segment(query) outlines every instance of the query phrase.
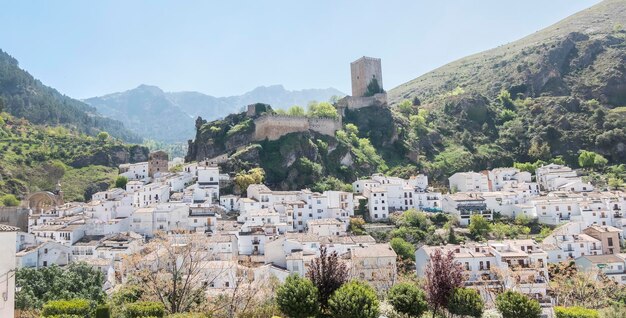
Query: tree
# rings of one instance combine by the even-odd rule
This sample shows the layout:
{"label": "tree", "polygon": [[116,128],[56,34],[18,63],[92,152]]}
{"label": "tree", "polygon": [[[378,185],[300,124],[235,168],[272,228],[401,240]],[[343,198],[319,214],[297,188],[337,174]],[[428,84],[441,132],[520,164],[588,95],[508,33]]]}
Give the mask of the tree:
{"label": "tree", "polygon": [[491,230],[491,226],[489,222],[481,214],[475,214],[470,217],[469,231],[473,238],[477,240],[484,239]]}
{"label": "tree", "polygon": [[17,309],[37,309],[42,307],[44,303],[52,300],[75,299],[79,298],[84,299],[88,299],[96,303],[102,303],[106,295],[102,289],[104,281],[104,277],[101,271],[90,266],[84,263],[73,263],[62,269],[56,265],[40,268],[22,268],[16,271],[16,286],[20,287],[16,295],[16,303],[15,305]]}
{"label": "tree", "polygon": [[404,260],[413,260],[414,262],[414,257],[415,249],[413,245],[413,244],[407,242],[403,239],[398,237],[391,239],[390,244],[391,246],[398,256],[399,256]]}
{"label": "tree", "polygon": [[457,238],[454,229],[454,227],[450,224],[448,231],[449,231],[448,236],[447,244],[456,244],[458,243],[458,239]]}
{"label": "tree", "polygon": [[419,288],[413,284],[404,282],[395,285],[388,291],[388,300],[396,312],[404,314],[413,317],[421,317],[423,313],[427,310],[428,306],[426,301],[424,292]]}
{"label": "tree", "polygon": [[319,103],[313,103],[309,104],[309,110],[308,115],[311,117],[326,118],[330,118],[335,119],[339,116],[336,108],[331,104],[327,102],[321,102]]}
{"label": "tree", "polygon": [[115,181],[115,188],[127,189],[126,188],[126,186],[128,182],[128,178],[124,176],[118,176]]}
{"label": "tree", "polygon": [[357,235],[364,235],[366,232],[364,226],[365,226],[365,222],[363,218],[361,217],[353,217],[351,218],[350,219],[349,227],[348,229],[352,234]]}
{"label": "tree", "polygon": [[379,303],[374,289],[367,283],[359,281],[351,281],[342,286],[333,293],[328,302],[329,310],[330,314],[334,317],[351,318],[377,318],[379,314]]}
{"label": "tree", "polygon": [[320,304],[322,308],[327,308],[330,296],[343,284],[347,281],[348,275],[348,270],[346,264],[341,261],[336,251],[329,254],[326,247],[322,247],[320,250],[320,256],[311,261],[307,274],[307,278],[309,278],[318,289]]}
{"label": "tree", "polygon": [[414,109],[413,104],[408,100],[404,100],[399,104],[398,105],[398,110],[399,112],[407,117],[411,115],[413,113]]}
{"label": "tree", "polygon": [[484,309],[484,303],[480,295],[476,290],[467,288],[456,288],[453,292],[448,303],[447,308],[449,312],[455,315],[475,317],[475,318],[479,318],[482,316]]}
{"label": "tree", "polygon": [[364,95],[365,97],[372,96],[379,93],[383,93],[384,92],[380,86],[376,78],[372,78],[370,82],[367,86],[367,90]]}
{"label": "tree", "polygon": [[496,306],[499,312],[502,314],[503,318],[518,318],[522,317],[527,318],[539,318],[541,314],[541,308],[539,302],[529,298],[525,295],[518,292],[512,291],[509,290],[497,296],[496,301]]}
{"label": "tree", "polygon": [[247,191],[248,186],[252,184],[261,184],[265,177],[265,171],[261,168],[252,168],[247,173],[244,171],[237,173],[234,179],[235,184],[239,187],[240,191],[244,192]]}
{"label": "tree", "polygon": [[454,255],[453,251],[449,251],[444,255],[441,249],[436,249],[430,256],[430,260],[426,267],[426,282],[425,287],[427,298],[432,308],[434,318],[436,313],[442,309],[447,307],[450,298],[455,288],[461,287],[463,283],[463,270],[460,264],[456,263],[454,259]]}
{"label": "tree", "polygon": [[13,194],[7,194],[1,197],[0,198],[0,204],[4,205],[5,206],[17,206],[21,203],[20,202]]}
{"label": "tree", "polygon": [[608,181],[608,185],[611,190],[617,190],[621,187],[623,186],[624,182],[621,178],[611,177],[610,177]]}
{"label": "tree", "polygon": [[295,106],[291,106],[287,111],[287,114],[293,116],[305,116],[305,111],[303,107],[297,105],[293,105]]}
{"label": "tree", "polygon": [[99,132],[97,135],[98,140],[102,142],[106,141],[109,137],[109,134],[107,132],[101,131],[103,132]]}
{"label": "tree", "polygon": [[317,289],[309,279],[303,278],[296,274],[293,274],[288,276],[284,284],[279,287],[276,293],[276,301],[279,308],[283,313],[289,317],[298,318],[314,317],[319,312],[318,293]]}
{"label": "tree", "polygon": [[593,164],[595,168],[602,168],[606,166],[608,164],[608,160],[603,156],[599,154],[595,154],[597,155],[594,158],[594,162]]}
{"label": "tree", "polygon": [[124,260],[124,267],[127,272],[127,276],[137,282],[144,292],[144,298],[158,300],[169,313],[188,312],[204,301],[205,285],[211,284],[215,279],[232,268],[229,264],[222,267],[208,269],[201,267],[205,262],[211,259],[212,255],[206,248],[206,236],[198,233],[176,234],[169,236],[158,231],[154,238],[138,253],[132,255]]}
{"label": "tree", "polygon": [[596,153],[591,151],[583,150],[579,155],[578,160],[579,166],[582,168],[591,168],[595,166],[597,166],[596,161],[596,156],[600,156],[598,164],[602,164],[602,163],[606,164],[606,159]]}

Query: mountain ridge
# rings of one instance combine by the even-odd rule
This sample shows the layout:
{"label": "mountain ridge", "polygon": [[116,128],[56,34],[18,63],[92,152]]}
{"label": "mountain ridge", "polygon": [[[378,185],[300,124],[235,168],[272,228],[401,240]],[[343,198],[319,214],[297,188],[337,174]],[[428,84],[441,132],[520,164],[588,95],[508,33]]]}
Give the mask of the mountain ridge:
{"label": "mountain ridge", "polygon": [[[224,97],[217,97],[194,91],[166,92],[157,86],[142,84],[137,87],[129,90],[86,99],[84,101],[95,108],[104,115],[121,121],[133,131],[144,137],[165,142],[183,142],[193,137],[193,127],[196,116],[211,120],[221,118],[244,109],[245,105],[261,102],[275,104],[277,108],[286,108],[295,104],[303,105],[314,100],[327,100],[335,95],[344,96],[344,94],[334,88],[318,89],[287,90],[281,85],[260,86],[244,94]],[[159,123],[167,124],[169,122],[178,124],[174,126],[167,126],[167,129],[152,124]],[[156,111],[163,112],[156,115]]]}

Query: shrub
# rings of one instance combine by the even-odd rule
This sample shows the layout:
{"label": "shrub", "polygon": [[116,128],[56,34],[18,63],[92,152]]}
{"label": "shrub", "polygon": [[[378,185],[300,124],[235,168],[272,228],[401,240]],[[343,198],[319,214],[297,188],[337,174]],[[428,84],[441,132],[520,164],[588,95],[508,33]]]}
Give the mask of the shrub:
{"label": "shrub", "polygon": [[600,318],[599,314],[596,310],[579,307],[560,307],[558,306],[554,308],[555,312],[557,318]]}
{"label": "shrub", "polygon": [[75,315],[79,317],[89,317],[91,312],[91,305],[89,301],[84,299],[73,299],[71,300],[60,300],[50,301],[44,304],[42,311],[42,317],[52,317],[62,315]]}
{"label": "shrub", "polygon": [[473,289],[465,288],[456,288],[453,292],[449,300],[447,308],[449,312],[455,315],[475,317],[478,318],[482,316],[484,309],[484,303],[481,297],[477,291]]}
{"label": "shrub", "polygon": [[522,317],[527,318],[538,318],[541,313],[541,308],[538,302],[527,297],[527,296],[517,292],[511,291],[507,291],[497,296],[496,301],[496,306],[499,312],[502,314],[503,318],[518,318]]}
{"label": "shrub", "polygon": [[165,313],[165,309],[163,304],[155,302],[136,302],[125,305],[125,318],[130,318],[153,317],[164,317]]}
{"label": "shrub", "polygon": [[101,305],[97,307],[96,306],[95,314],[95,318],[110,318],[111,316],[111,310],[109,306],[107,305]]}
{"label": "shrub", "polygon": [[389,302],[397,312],[411,316],[419,317],[427,310],[428,306],[426,301],[424,292],[416,286],[410,283],[401,283],[393,286],[388,293],[388,300]]}
{"label": "shrub", "polygon": [[332,317],[353,318],[377,318],[379,314],[379,303],[374,289],[367,283],[359,281],[352,281],[343,285],[333,293],[328,302],[330,312]]}
{"label": "shrub", "polygon": [[318,290],[311,281],[296,274],[289,275],[284,284],[279,287],[276,293],[276,301],[280,310],[289,317],[300,318],[315,316],[319,310],[318,297]]}
{"label": "shrub", "polygon": [[13,194],[7,194],[1,197],[0,198],[0,204],[4,205],[5,206],[17,206],[21,203],[20,202]]}

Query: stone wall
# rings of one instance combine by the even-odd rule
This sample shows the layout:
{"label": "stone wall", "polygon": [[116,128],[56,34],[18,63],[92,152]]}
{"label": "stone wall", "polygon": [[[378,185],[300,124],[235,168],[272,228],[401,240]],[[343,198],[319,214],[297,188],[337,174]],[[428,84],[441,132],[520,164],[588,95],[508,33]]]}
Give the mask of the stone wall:
{"label": "stone wall", "polygon": [[22,207],[0,207],[0,224],[3,224],[18,227],[24,232],[28,232],[28,223],[29,209]]}
{"label": "stone wall", "polygon": [[267,139],[272,140],[276,140],[287,134],[296,132],[315,131],[322,134],[333,136],[337,130],[341,129],[341,119],[337,120],[326,118],[309,118],[301,116],[275,115],[265,115],[255,120],[255,140],[262,140]]}
{"label": "stone wall", "polygon": [[366,97],[359,97],[349,96],[345,97],[338,102],[338,106],[341,108],[356,109],[372,106],[387,107],[387,93],[380,93],[372,96]]}

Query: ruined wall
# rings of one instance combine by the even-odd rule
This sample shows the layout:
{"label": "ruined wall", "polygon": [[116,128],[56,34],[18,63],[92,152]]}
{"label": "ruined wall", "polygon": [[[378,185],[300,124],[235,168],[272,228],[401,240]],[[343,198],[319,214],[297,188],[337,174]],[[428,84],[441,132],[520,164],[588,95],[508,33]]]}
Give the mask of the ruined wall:
{"label": "ruined wall", "polygon": [[280,138],[280,137],[289,133],[308,131],[309,129],[309,125],[308,118],[304,117],[268,115],[255,120],[255,139],[258,140],[265,140],[263,139],[276,140]]}
{"label": "ruined wall", "polygon": [[274,115],[267,115],[255,120],[255,140],[262,140],[267,139],[272,140],[276,140],[287,134],[296,132],[315,131],[322,134],[333,136],[337,130],[341,129],[341,119],[337,120],[326,118],[310,118],[298,116]]}
{"label": "ruined wall", "polygon": [[309,129],[325,135],[334,136],[336,131],[342,129],[341,116],[338,120],[327,118],[309,118]]}
{"label": "ruined wall", "polygon": [[341,99],[337,104],[339,108],[357,109],[371,106],[386,107],[387,105],[387,93],[380,93],[372,96],[366,97],[361,97],[347,96]]}
{"label": "ruined wall", "polygon": [[360,97],[365,95],[367,91],[367,87],[373,78],[377,78],[376,79],[380,88],[383,89],[383,84],[381,64],[381,59],[377,58],[365,57],[365,56],[351,63],[351,74],[352,92],[352,96],[356,97]]}
{"label": "ruined wall", "polygon": [[18,227],[24,232],[28,232],[28,223],[29,209],[22,207],[0,207],[0,224],[3,224]]}

